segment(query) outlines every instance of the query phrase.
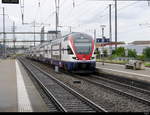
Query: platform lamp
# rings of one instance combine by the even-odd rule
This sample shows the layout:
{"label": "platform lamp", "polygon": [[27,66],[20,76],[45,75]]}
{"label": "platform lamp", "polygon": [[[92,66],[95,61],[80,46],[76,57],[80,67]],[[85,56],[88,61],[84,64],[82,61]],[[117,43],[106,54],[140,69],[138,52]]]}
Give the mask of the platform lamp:
{"label": "platform lamp", "polygon": [[100,26],[102,30],[102,65],[104,65],[104,37],[105,39],[104,32],[104,28],[107,26],[105,25],[100,25]]}

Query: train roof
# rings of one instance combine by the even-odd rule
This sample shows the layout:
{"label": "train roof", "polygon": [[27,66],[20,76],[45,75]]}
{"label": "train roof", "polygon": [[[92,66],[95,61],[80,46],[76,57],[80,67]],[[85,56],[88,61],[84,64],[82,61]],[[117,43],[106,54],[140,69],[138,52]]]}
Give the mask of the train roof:
{"label": "train roof", "polygon": [[[51,42],[40,44],[34,47],[28,48],[31,50],[35,49],[36,48],[40,48],[46,45],[49,45],[52,41],[52,43],[61,41],[61,40],[70,35],[77,36],[83,34],[81,35],[86,36],[91,37],[91,36],[85,33],[81,32],[72,32],[70,33],[65,35],[61,38],[60,39],[52,40]],[[55,31],[50,31],[53,32]]]}
{"label": "train roof", "polygon": [[79,34],[91,36],[87,34],[82,32],[72,32],[63,36],[64,37],[65,37],[69,35],[75,35]]}

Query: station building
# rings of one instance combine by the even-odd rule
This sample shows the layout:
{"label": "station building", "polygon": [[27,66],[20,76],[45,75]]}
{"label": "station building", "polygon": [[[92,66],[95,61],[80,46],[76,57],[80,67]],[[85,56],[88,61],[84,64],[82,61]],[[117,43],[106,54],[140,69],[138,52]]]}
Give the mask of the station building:
{"label": "station building", "polygon": [[[150,47],[150,41],[145,41],[147,40],[143,41],[142,40],[140,41],[134,41],[130,43],[126,44],[123,42],[117,42],[117,46],[118,47],[124,47],[126,49],[134,49],[137,53],[137,55],[141,55],[143,52],[143,51],[146,47]],[[95,45],[98,50],[101,51],[102,51],[102,47],[103,48],[109,52],[107,53],[112,52],[109,50],[114,50],[115,49],[115,45],[116,43],[114,42],[103,42],[100,40],[99,39],[101,38],[97,38],[96,42],[95,40]],[[109,48],[112,47],[111,49]]]}
{"label": "station building", "polygon": [[140,40],[142,41],[134,41],[130,43],[121,45],[119,46],[125,47],[127,49],[134,49],[137,53],[137,55],[141,55],[142,54],[144,49],[148,47],[150,47],[150,41],[144,41]]}

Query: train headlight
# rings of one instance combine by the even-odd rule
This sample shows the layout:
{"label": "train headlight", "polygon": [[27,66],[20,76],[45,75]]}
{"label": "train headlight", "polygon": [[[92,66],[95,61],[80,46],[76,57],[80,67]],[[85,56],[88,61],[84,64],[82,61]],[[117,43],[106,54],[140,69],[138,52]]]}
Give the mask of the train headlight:
{"label": "train headlight", "polygon": [[78,58],[76,57],[71,57],[74,59],[78,60]]}
{"label": "train headlight", "polygon": [[76,57],[71,57],[74,59],[76,59]]}
{"label": "train headlight", "polygon": [[91,57],[91,61],[93,59],[95,59],[95,57]]}

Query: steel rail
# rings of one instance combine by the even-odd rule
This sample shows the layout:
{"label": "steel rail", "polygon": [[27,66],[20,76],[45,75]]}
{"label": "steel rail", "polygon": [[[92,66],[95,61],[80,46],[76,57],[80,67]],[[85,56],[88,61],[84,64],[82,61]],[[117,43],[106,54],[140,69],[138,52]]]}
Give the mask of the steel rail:
{"label": "steel rail", "polygon": [[92,77],[98,79],[110,82],[110,83],[114,83],[114,84],[123,86],[124,87],[131,88],[140,92],[145,93],[149,93],[150,95],[150,91],[148,90],[147,90],[137,87],[126,84],[113,80],[107,78],[103,78],[98,76],[92,75]]}
{"label": "steel rail", "polygon": [[128,93],[120,90],[119,89],[108,86],[102,83],[97,82],[88,78],[83,77],[85,78],[79,76],[75,76],[83,80],[85,80],[93,84],[98,85],[113,91],[123,95],[124,97],[124,95],[131,98],[134,98],[139,101],[146,104],[150,105],[150,101],[139,97]]}
{"label": "steel rail", "polygon": [[53,102],[55,106],[60,110],[57,111],[63,112],[67,112],[67,111],[59,102],[53,95],[43,84],[36,76],[30,69],[31,68],[27,67],[27,64],[26,66],[25,61],[24,63],[22,59],[19,59],[19,60],[24,66],[32,75],[37,82],[40,86],[50,98]]}
{"label": "steel rail", "polygon": [[50,77],[63,87],[67,90],[71,92],[69,93],[71,93],[77,96],[82,100],[88,104],[93,108],[97,110],[98,111],[107,112],[107,110],[106,110],[93,102],[87,98],[77,92],[65,84],[59,80],[55,78],[51,75],[44,71],[38,67],[32,64],[33,66],[42,72],[46,75]]}
{"label": "steel rail", "polygon": [[[107,112],[107,110],[106,110],[93,102],[85,97],[74,90],[68,86],[64,84],[64,83],[53,77],[53,76],[42,70],[38,67],[32,64],[31,65],[45,75],[49,77],[56,82],[58,83],[56,84],[58,84],[66,90],[70,92],[71,94],[76,96],[77,97],[92,108],[94,108],[92,109],[98,112]],[[64,105],[58,104],[62,106]],[[64,111],[67,112],[67,110]],[[46,88],[45,86],[44,88]],[[48,92],[48,89],[47,90]]]}

